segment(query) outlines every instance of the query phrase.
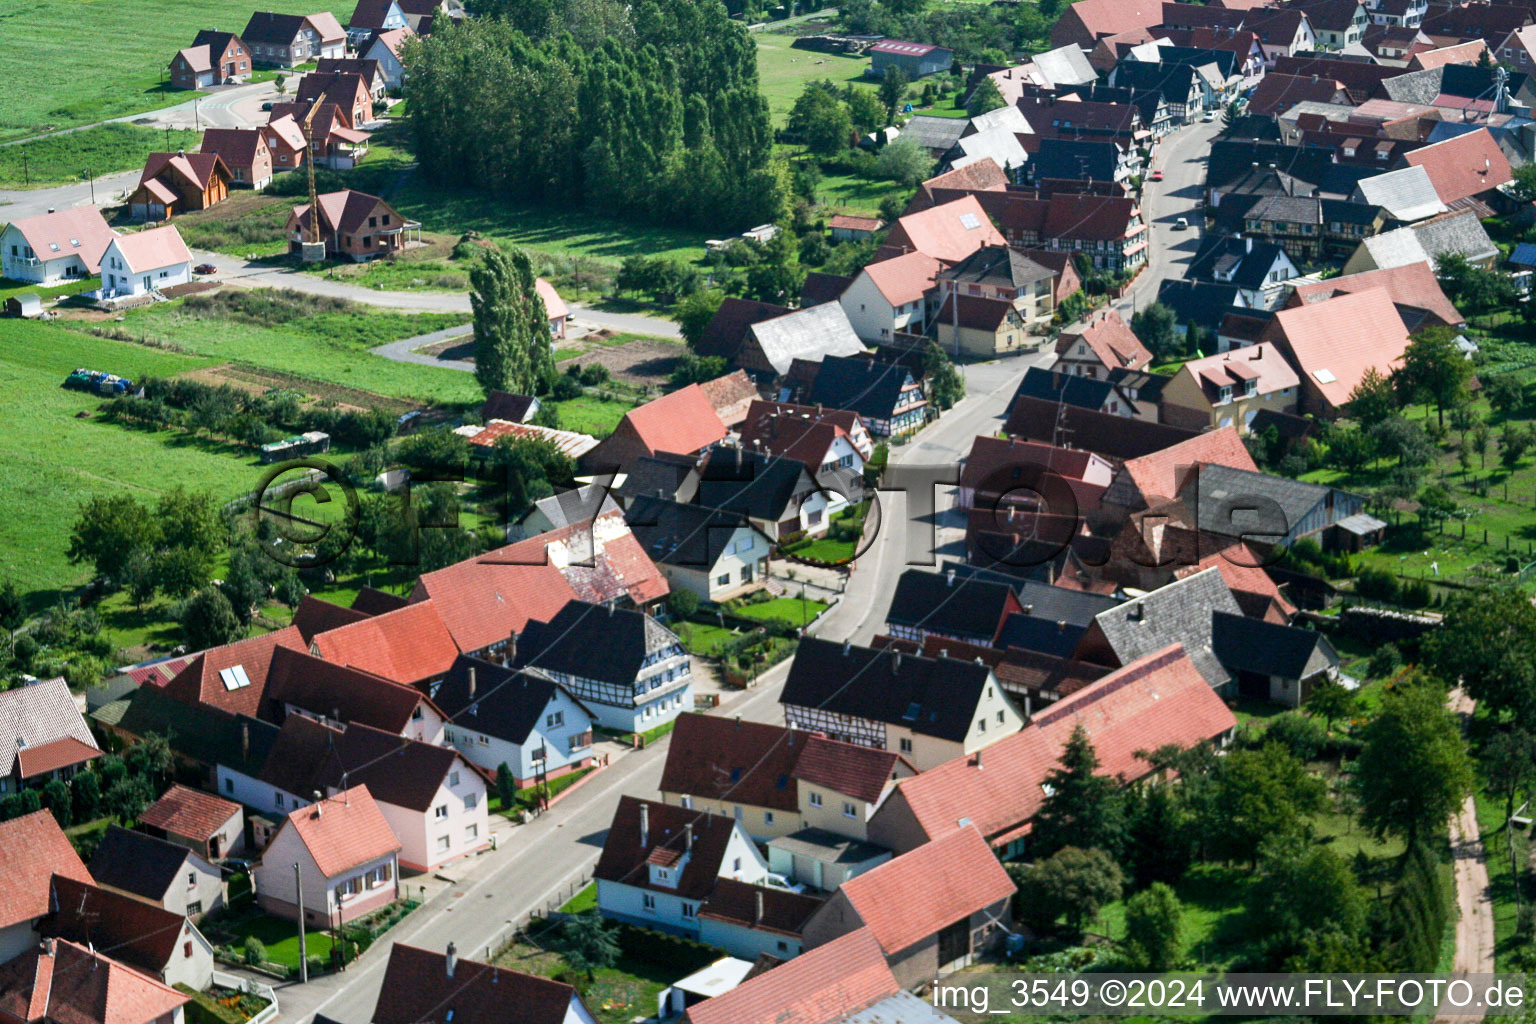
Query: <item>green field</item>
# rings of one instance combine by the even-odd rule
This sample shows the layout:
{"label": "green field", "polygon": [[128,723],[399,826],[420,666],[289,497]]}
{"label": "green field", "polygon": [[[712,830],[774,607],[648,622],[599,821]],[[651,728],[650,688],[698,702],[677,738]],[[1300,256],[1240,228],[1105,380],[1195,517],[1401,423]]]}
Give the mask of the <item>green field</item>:
{"label": "green field", "polygon": [[141,169],[148,154],[182,149],[193,151],[200,145],[201,133],[189,130],[157,130],[124,123],[114,123],[10,146],[0,146],[0,188],[15,189],[48,187],[87,180],[110,173]]}
{"label": "green field", "polygon": [[776,621],[799,627],[807,624],[828,607],[825,603],[811,599],[804,599],[797,596],[775,598],[764,602],[744,604],[734,610],[734,613],[747,618],[763,621]]}
{"label": "green field", "polygon": [[15,417],[8,441],[0,445],[0,503],[8,512],[0,521],[0,577],[14,580],[21,591],[44,591],[32,597],[39,605],[53,603],[58,591],[87,579],[90,568],[67,563],[67,531],[78,504],[94,492],[128,491],[149,502],[177,483],[231,497],[254,483],[256,460],[214,443],[174,434],[131,430],[75,414],[96,409],[100,398],[59,387],[68,372],[82,365],[134,377],[173,374],[206,365],[210,361],[87,336],[54,324],[11,322],[0,325],[0,402]]}
{"label": "green field", "polygon": [[775,126],[781,127],[786,123],[789,112],[807,82],[829,79],[839,86],[853,81],[874,90],[874,82],[863,78],[864,69],[868,66],[868,59],[791,49],[795,36],[761,32],[754,35],[758,50],[758,67],[761,91],[768,101]]}
{"label": "green field", "polygon": [[[240,32],[255,5],[206,5],[177,0],[139,0],[127,4],[98,0],[9,0],[0,6],[0,81],[7,83],[5,102],[0,108],[0,141],[75,126],[186,102],[197,94],[163,88],[162,77],[177,49],[190,45],[197,31],[206,27]],[[300,14],[329,9],[344,23],[355,8],[353,0],[266,0],[261,9]]]}

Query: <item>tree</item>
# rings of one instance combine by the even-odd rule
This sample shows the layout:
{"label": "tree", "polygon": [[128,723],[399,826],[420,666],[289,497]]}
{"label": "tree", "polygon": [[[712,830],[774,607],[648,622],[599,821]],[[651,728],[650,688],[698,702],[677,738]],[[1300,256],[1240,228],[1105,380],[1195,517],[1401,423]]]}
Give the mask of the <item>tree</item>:
{"label": "tree", "polygon": [[[1143,888],[1154,883],[1177,883],[1186,873],[1194,856],[1194,837],[1191,827],[1191,816],[1170,785],[1158,782],[1127,793],[1127,828],[1124,857],[1137,888]],[[1188,797],[1196,786],[1188,786],[1179,792]]]}
{"label": "tree", "polygon": [[561,952],[572,968],[585,973],[589,981],[593,979],[597,970],[612,966],[618,959],[620,951],[618,943],[609,930],[602,916],[594,909],[569,917],[564,924],[561,933]]}
{"label": "tree", "polygon": [[1302,948],[1309,934],[1336,930],[1347,936],[1359,934],[1365,925],[1366,897],[1348,864],[1329,848],[1315,845],[1295,833],[1277,837],[1263,846],[1253,904],[1264,922],[1272,948],[1284,955]]}
{"label": "tree", "polygon": [[1446,709],[1442,689],[1421,677],[1402,682],[1386,692],[1380,712],[1367,724],[1363,733],[1364,746],[1355,766],[1362,822],[1378,836],[1397,834],[1411,843],[1439,832],[1472,788],[1472,770],[1456,718]]}
{"label": "tree", "polygon": [[1449,491],[1439,484],[1432,484],[1423,488],[1418,495],[1418,514],[1422,531],[1432,524],[1442,522],[1455,513],[1457,505]]}
{"label": "tree", "polygon": [[109,495],[95,494],[80,505],[77,517],[71,529],[67,557],[73,563],[92,563],[99,578],[117,579],[137,552],[150,550],[160,538],[152,513],[128,493],[114,493]]}
{"label": "tree", "polygon": [[1123,808],[1117,784],[1111,777],[1098,774],[1099,763],[1097,755],[1085,729],[1079,724],[1068,738],[1060,757],[1060,766],[1048,775],[1043,785],[1046,795],[1034,820],[1031,846],[1040,853],[1048,854],[1067,847],[1117,849],[1123,836]]}
{"label": "tree", "polygon": [[1480,458],[1480,468],[1486,469],[1486,459],[1491,440],[1491,430],[1487,424],[1480,422],[1474,426],[1469,435],[1468,445],[1470,450]]}
{"label": "tree", "polygon": [[15,633],[26,623],[26,613],[25,602],[14,582],[8,579],[0,587],[0,628],[6,631],[10,648],[13,652]]}
{"label": "tree", "polygon": [[471,272],[476,378],[485,394],[498,390],[522,394],[536,394],[554,375],[548,316],[542,298],[538,295],[532,264],[522,249],[489,248]]}
{"label": "tree", "polygon": [[1532,429],[1519,423],[1508,423],[1502,431],[1499,441],[1499,455],[1501,463],[1510,469],[1515,468],[1533,443]]}
{"label": "tree", "polygon": [[854,129],[860,133],[869,133],[887,124],[883,103],[873,90],[856,88],[851,85],[844,92],[843,97]]}
{"label": "tree", "polygon": [[667,598],[667,607],[668,611],[675,621],[681,622],[689,619],[697,612],[699,605],[699,598],[693,591],[680,587],[672,589]]}
{"label": "tree", "polygon": [[1162,972],[1170,969],[1182,954],[1182,903],[1173,889],[1160,881],[1130,897],[1125,906],[1125,938],[1123,943],[1127,959],[1136,971]]}
{"label": "tree", "polygon": [[679,325],[679,330],[686,342],[691,348],[697,346],[724,299],[724,293],[716,289],[703,289],[695,292],[683,298],[677,305],[673,312],[673,317]]}
{"label": "tree", "polygon": [[128,823],[135,821],[156,797],[148,779],[142,776],[126,776],[111,785],[102,798],[102,808],[105,812],[118,818],[121,822]]}
{"label": "tree", "polygon": [[85,822],[93,820],[98,816],[101,797],[100,779],[94,770],[86,770],[76,774],[71,783],[73,806],[73,816],[76,821]]}
{"label": "tree", "polygon": [[509,810],[515,805],[517,788],[515,778],[507,762],[503,762],[497,767],[496,780],[496,788],[503,810]]}
{"label": "tree", "polygon": [[853,133],[853,126],[848,107],[839,100],[830,82],[812,82],[806,83],[790,112],[787,124],[789,132],[801,139],[809,151],[820,156],[831,156],[848,149]]}
{"label": "tree", "polygon": [[233,642],[243,634],[242,623],[224,593],[215,587],[207,587],[195,594],[186,604],[181,615],[180,623],[184,638],[190,650],[201,650]]}
{"label": "tree", "polygon": [[1206,812],[1211,816],[1205,828],[1215,850],[1226,859],[1256,861],[1262,843],[1275,836],[1305,831],[1307,816],[1322,809],[1327,801],[1326,785],[1279,743],[1266,743],[1262,748],[1234,751],[1220,761],[1214,775],[1214,793]]}
{"label": "tree", "polygon": [[965,395],[966,385],[965,379],[948,355],[934,342],[928,341],[924,349],[923,372],[928,381],[931,397],[935,405],[942,410],[950,409]]}
{"label": "tree", "polygon": [[1425,465],[1433,458],[1435,450],[1422,426],[1399,415],[1394,415],[1372,427],[1368,434],[1379,456],[1396,459],[1399,467],[1413,469]]}
{"label": "tree", "polygon": [[1334,426],[1327,431],[1326,464],[1349,474],[1356,474],[1365,467],[1375,455],[1376,447],[1370,435],[1356,427]]}
{"label": "tree", "polygon": [[1468,695],[1494,712],[1511,713],[1519,720],[1529,720],[1536,711],[1536,608],[1519,592],[1499,590],[1479,590],[1464,594],[1450,604],[1441,627],[1428,634],[1424,642],[1424,662],[1438,678],[1451,683],[1459,681]]}
{"label": "tree", "polygon": [[1160,362],[1181,354],[1175,328],[1175,315],[1172,309],[1159,302],[1155,302],[1134,314],[1130,325],[1134,334],[1141,340]]}
{"label": "tree", "polygon": [[[1520,409],[1524,402],[1524,388],[1514,376],[1509,374],[1502,374],[1488,378],[1484,385],[1483,391],[1493,409],[1503,416],[1508,417]],[[1536,165],[1523,165],[1535,168]]]}
{"label": "tree", "polygon": [[160,498],[156,505],[155,516],[160,536],[165,544],[200,556],[211,564],[213,557],[225,548],[229,533],[219,513],[219,503],[210,491],[192,491],[178,483]]}
{"label": "tree", "polygon": [[997,86],[996,82],[989,76],[984,76],[973,91],[966,104],[967,113],[973,117],[1004,107],[1007,103]]}
{"label": "tree", "polygon": [[878,96],[885,109],[888,121],[893,120],[905,97],[909,81],[907,74],[898,66],[892,65],[887,67],[878,88]]}
{"label": "tree", "polygon": [[1072,931],[1081,933],[1085,924],[1096,918],[1103,906],[1120,898],[1123,886],[1123,874],[1113,858],[1103,850],[1067,847],[1017,872],[1018,893],[1015,900],[1017,915],[1035,930],[1051,930],[1056,920],[1065,914]]}
{"label": "tree", "polygon": [[1433,400],[1436,406],[1438,423],[1443,428],[1445,408],[1466,401],[1468,384],[1472,374],[1472,364],[1455,344],[1456,332],[1449,328],[1431,328],[1422,331],[1412,339],[1404,353],[1402,366],[1395,375],[1410,394],[1426,401]]}
{"label": "tree", "polygon": [[73,822],[71,796],[69,786],[61,779],[53,778],[43,787],[42,803],[53,815],[60,828],[69,828]]}
{"label": "tree", "polygon": [[1314,685],[1303,706],[1308,713],[1323,719],[1326,729],[1331,732],[1335,721],[1350,717],[1359,709],[1359,699],[1356,693],[1333,679],[1325,679]]}
{"label": "tree", "polygon": [[1350,417],[1357,421],[1363,428],[1368,429],[1394,414],[1398,406],[1391,379],[1373,367],[1367,369],[1361,380],[1350,393],[1346,408]]}
{"label": "tree", "polygon": [[1480,759],[1490,789],[1504,796],[1506,823],[1512,817],[1517,795],[1520,789],[1528,787],[1536,775],[1536,737],[1517,725],[1495,733],[1483,747]]}
{"label": "tree", "polygon": [[678,359],[669,380],[675,385],[682,386],[694,383],[701,383],[721,377],[726,372],[726,360],[719,356],[701,357],[688,352]]}
{"label": "tree", "polygon": [[880,176],[906,186],[913,186],[929,177],[934,167],[934,160],[922,146],[913,139],[900,137],[884,147],[876,159],[875,172]]}
{"label": "tree", "polygon": [[1513,169],[1513,181],[1510,189],[1514,197],[1521,203],[1527,203],[1536,202],[1536,165],[1530,164],[1524,164]]}

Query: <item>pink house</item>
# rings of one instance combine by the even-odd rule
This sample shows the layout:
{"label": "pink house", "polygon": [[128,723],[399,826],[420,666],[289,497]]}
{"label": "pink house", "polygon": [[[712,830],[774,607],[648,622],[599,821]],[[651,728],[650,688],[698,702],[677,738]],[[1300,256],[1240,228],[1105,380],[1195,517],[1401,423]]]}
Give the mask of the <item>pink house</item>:
{"label": "pink house", "polygon": [[403,847],[365,786],[358,786],[291,812],[277,829],[253,874],[258,903],[265,912],[292,920],[298,920],[301,886],[304,921],[309,927],[333,927],[375,911],[398,898],[398,853]]}

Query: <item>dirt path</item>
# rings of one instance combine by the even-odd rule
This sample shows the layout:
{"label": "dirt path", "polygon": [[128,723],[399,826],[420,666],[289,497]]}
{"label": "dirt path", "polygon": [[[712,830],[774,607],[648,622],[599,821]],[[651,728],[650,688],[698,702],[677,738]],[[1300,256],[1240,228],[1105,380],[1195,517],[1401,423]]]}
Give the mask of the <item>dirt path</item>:
{"label": "dirt path", "polygon": [[[1454,971],[1458,973],[1490,974],[1494,972],[1495,933],[1491,895],[1484,848],[1480,838],[1474,799],[1469,796],[1451,825],[1451,841],[1458,912]],[[1449,697],[1449,708],[1460,715],[1470,717],[1476,704],[1458,687]],[[1469,1015],[1441,1016],[1437,1020],[1463,1022],[1480,1021],[1485,1014],[1477,1013]]]}

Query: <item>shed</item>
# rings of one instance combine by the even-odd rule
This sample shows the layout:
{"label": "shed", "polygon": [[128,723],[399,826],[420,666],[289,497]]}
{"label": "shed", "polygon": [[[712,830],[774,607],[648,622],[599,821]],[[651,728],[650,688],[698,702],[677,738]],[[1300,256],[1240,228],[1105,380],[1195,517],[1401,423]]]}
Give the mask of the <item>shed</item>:
{"label": "shed", "polygon": [[36,293],[22,293],[6,299],[5,304],[5,315],[26,318],[36,318],[43,314],[41,298]]}
{"label": "shed", "polygon": [[871,46],[867,51],[872,59],[867,73],[874,78],[883,78],[888,67],[899,67],[912,80],[931,74],[948,71],[953,64],[953,51],[942,47],[914,42],[886,39]]}

